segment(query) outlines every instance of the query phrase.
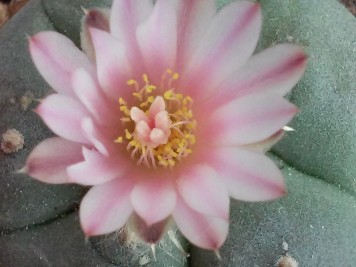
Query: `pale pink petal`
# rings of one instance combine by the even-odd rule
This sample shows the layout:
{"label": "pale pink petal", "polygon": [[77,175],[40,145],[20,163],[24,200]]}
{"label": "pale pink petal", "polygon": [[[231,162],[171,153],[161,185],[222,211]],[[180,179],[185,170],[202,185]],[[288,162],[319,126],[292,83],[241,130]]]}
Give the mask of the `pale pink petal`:
{"label": "pale pink petal", "polygon": [[43,77],[53,89],[60,93],[69,95],[73,95],[71,83],[71,78],[72,72],[78,68],[83,68],[90,72],[93,72],[93,67],[86,55],[75,46],[73,42],[63,35],[55,32],[47,31],[43,31],[29,38],[29,45],[31,56],[37,68]]}
{"label": "pale pink petal", "polygon": [[58,94],[54,94],[45,98],[35,110],[35,111],[43,120],[50,129],[56,134],[66,139],[76,142],[84,143],[88,143],[88,140],[78,126],[80,125],[82,119],[89,116],[89,112],[85,108],[79,101],[71,97],[63,95]]}
{"label": "pale pink petal", "polygon": [[82,120],[80,124],[83,132],[86,137],[94,146],[99,152],[106,156],[111,156],[109,155],[115,154],[116,149],[116,145],[113,141],[119,136],[116,136],[107,128],[103,126],[98,126],[91,118],[87,117]]}
{"label": "pale pink petal", "polygon": [[176,201],[176,195],[174,187],[170,178],[164,177],[152,178],[154,177],[143,177],[135,186],[132,192],[131,197],[131,201],[135,211],[146,223],[149,226],[162,220],[168,217],[174,209]]}
{"label": "pale pink petal", "polygon": [[106,157],[97,151],[88,149],[84,147],[83,148],[84,161],[75,164],[68,167],[67,172],[71,182],[84,185],[95,185],[104,183],[109,181],[115,178],[119,178],[127,171],[128,165],[126,164],[117,157]]}
{"label": "pale pink petal", "polygon": [[227,220],[212,216],[207,216],[197,212],[189,207],[182,198],[178,198],[176,207],[173,213],[173,217],[178,227],[182,233],[189,241],[195,245],[205,249],[218,250],[225,241],[228,233],[228,228],[229,224]]}
{"label": "pale pink petal", "polygon": [[143,22],[147,20],[152,12],[153,8],[153,1],[149,0],[119,0],[113,2],[111,16],[110,26],[112,35],[119,39],[124,44],[129,62],[138,73],[143,73],[144,69],[142,67],[142,57],[140,53],[139,48],[136,37],[136,31],[138,26]]}
{"label": "pale pink petal", "polygon": [[225,184],[231,197],[239,200],[250,201],[263,201],[275,199],[282,196],[286,193],[285,185],[283,176],[281,172],[271,160],[261,153],[235,148],[227,148],[215,148],[211,150],[209,163],[219,174],[219,176]]}
{"label": "pale pink petal", "polygon": [[137,38],[140,50],[141,50],[145,64],[150,76],[154,82],[159,82],[163,73],[168,69],[173,67],[175,62],[177,49],[177,20],[175,11],[172,5],[171,5],[165,0],[157,0],[152,14],[148,20],[137,29]]}
{"label": "pale pink petal", "polygon": [[262,152],[266,152],[275,144],[283,138],[284,134],[284,130],[280,130],[278,131],[269,137],[261,141],[243,146],[243,148],[248,150]]}
{"label": "pale pink petal", "polygon": [[227,220],[229,215],[229,197],[228,192],[224,185],[220,180],[218,174],[210,167],[206,165],[197,165],[182,175],[177,182],[177,186],[179,193],[187,204],[196,211],[204,214],[218,217]]}
{"label": "pale pink petal", "polygon": [[127,93],[127,86],[126,84],[127,80],[131,78],[129,74],[131,66],[127,60],[125,53],[125,49],[122,43],[107,32],[93,28],[89,29],[91,35],[96,54],[97,72],[99,81],[101,86],[106,94],[116,100],[120,97],[125,97]]}
{"label": "pale pink petal", "polygon": [[104,8],[94,8],[96,9],[87,10],[83,19],[82,20],[82,30],[80,34],[81,40],[81,45],[82,49],[91,60],[95,62],[95,52],[89,31],[89,28],[96,28],[105,31],[110,32],[109,24],[110,14],[110,9]]}
{"label": "pale pink petal", "polygon": [[169,218],[153,224],[151,225],[146,224],[146,222],[140,218],[137,214],[133,213],[129,221],[129,226],[130,230],[133,230],[134,232],[140,239],[149,244],[154,244],[160,241],[163,236],[166,232],[167,231],[170,224],[169,222]]}
{"label": "pale pink petal", "polygon": [[119,0],[113,2],[111,13],[111,19],[110,23],[111,33],[116,37],[120,39],[126,39],[130,44],[130,39],[135,37],[135,31],[138,25],[147,20],[151,13],[153,9],[153,1],[149,0]]}
{"label": "pale pink petal", "polygon": [[303,49],[298,46],[290,44],[281,44],[267,49],[252,57],[245,66],[235,73],[232,74],[211,96],[207,103],[209,106],[211,102],[215,105],[220,105],[229,101],[237,97],[240,97],[254,93],[271,91],[282,96],[289,92],[301,78],[306,68],[307,61],[307,57]]}
{"label": "pale pink petal", "polygon": [[[194,86],[194,93],[200,91],[201,94],[205,94],[228,77],[229,74],[243,66],[248,59],[252,54],[256,46],[259,36],[262,22],[262,18],[259,4],[249,1],[238,1],[232,3],[217,13],[204,36],[190,61],[189,66],[186,73],[194,73],[188,85],[192,83],[189,87],[189,91]],[[193,83],[198,80],[200,87]]]}
{"label": "pale pink petal", "polygon": [[26,164],[22,171],[35,178],[43,182],[55,184],[70,183],[69,178],[66,171],[67,167],[83,160],[82,152],[82,148],[80,144],[74,143],[58,137],[53,137],[45,140],[35,147],[27,159]]}
{"label": "pale pink petal", "polygon": [[203,35],[209,27],[208,26],[216,12],[216,0],[166,0],[170,1],[177,11],[178,27],[177,67],[177,71],[180,72],[184,65],[192,55]]}
{"label": "pale pink petal", "polygon": [[80,220],[82,228],[86,236],[100,235],[109,233],[119,229],[126,223],[133,211],[130,201],[130,194],[133,187],[134,181],[128,177],[126,178],[115,179],[105,184],[94,186],[84,197],[81,203],[80,210]]}
{"label": "pale pink petal", "polygon": [[120,111],[117,103],[110,101],[104,94],[99,86],[88,73],[83,69],[79,69],[75,71],[72,77],[72,84],[76,95],[83,104],[87,109],[99,123],[106,125],[113,125],[117,123],[119,119],[118,114]]}
{"label": "pale pink petal", "polygon": [[230,102],[217,109],[212,115],[210,119],[210,124],[206,131],[210,138],[207,142],[217,145],[237,145],[254,143],[267,138],[279,130],[289,122],[297,112],[297,108],[282,97],[274,94],[269,94],[256,94],[243,97]]}

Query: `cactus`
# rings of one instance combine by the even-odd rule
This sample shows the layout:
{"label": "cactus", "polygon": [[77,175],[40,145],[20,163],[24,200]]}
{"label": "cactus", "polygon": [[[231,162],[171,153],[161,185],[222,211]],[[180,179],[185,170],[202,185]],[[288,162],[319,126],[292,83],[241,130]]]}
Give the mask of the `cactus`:
{"label": "cactus", "polygon": [[[297,131],[288,133],[268,154],[275,160],[287,179],[289,195],[276,201],[265,203],[232,202],[230,234],[226,243],[220,251],[221,261],[213,253],[188,245],[174,229],[157,247],[155,261],[149,247],[143,245],[123,232],[103,237],[92,238],[86,242],[78,224],[77,206],[86,188],[71,185],[59,186],[41,184],[21,174],[15,174],[23,165],[28,154],[36,144],[51,134],[31,110],[36,104],[34,100],[26,109],[21,104],[22,97],[31,94],[38,99],[49,93],[50,89],[43,81],[30,61],[25,34],[30,35],[43,30],[56,30],[67,35],[78,44],[80,20],[82,15],[80,7],[109,6],[111,1],[107,0],[75,1],[33,0],[0,31],[0,134],[11,128],[17,129],[26,138],[23,150],[10,154],[0,153],[0,266],[9,266],[197,266],[275,266],[280,258],[287,255],[294,258],[301,266],[353,266],[356,261],[356,178],[355,77],[355,18],[335,0],[314,1],[306,0],[260,0],[264,17],[264,25],[258,51],[277,43],[291,42],[303,46],[309,55],[309,66],[303,79],[288,97],[302,110],[290,126]],[[219,7],[228,4],[231,0],[218,0]],[[189,249],[189,259],[182,251]]]}

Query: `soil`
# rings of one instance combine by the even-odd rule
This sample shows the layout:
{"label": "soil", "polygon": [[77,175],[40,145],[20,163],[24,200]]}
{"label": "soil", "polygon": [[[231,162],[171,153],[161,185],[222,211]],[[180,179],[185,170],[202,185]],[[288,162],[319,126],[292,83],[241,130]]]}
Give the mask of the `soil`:
{"label": "soil", "polygon": [[30,0],[0,0],[0,28],[27,3]]}
{"label": "soil", "polygon": [[356,0],[340,0],[350,11],[355,17],[356,15]]}

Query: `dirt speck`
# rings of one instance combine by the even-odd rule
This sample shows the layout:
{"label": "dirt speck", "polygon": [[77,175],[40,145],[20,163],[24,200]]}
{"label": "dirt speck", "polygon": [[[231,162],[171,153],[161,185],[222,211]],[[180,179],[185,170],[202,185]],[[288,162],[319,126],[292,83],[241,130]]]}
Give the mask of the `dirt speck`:
{"label": "dirt speck", "polygon": [[288,255],[285,255],[279,258],[279,260],[277,262],[277,267],[298,267],[298,262],[293,258],[287,254]]}
{"label": "dirt speck", "polygon": [[20,99],[20,103],[23,110],[27,110],[28,106],[35,100],[33,93],[31,91],[27,91]]}
{"label": "dirt speck", "polygon": [[24,137],[20,132],[15,129],[8,129],[3,135],[2,133],[1,148],[4,153],[8,154],[12,153],[17,152],[23,148],[24,142]]}

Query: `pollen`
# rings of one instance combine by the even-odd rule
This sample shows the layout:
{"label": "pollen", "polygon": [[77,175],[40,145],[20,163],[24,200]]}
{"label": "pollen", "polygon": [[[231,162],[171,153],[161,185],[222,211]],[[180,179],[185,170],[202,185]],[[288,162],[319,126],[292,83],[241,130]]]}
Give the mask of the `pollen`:
{"label": "pollen", "polygon": [[168,69],[162,76],[159,86],[151,83],[148,74],[142,74],[142,81],[138,81],[131,79],[127,81],[127,85],[132,88],[132,102],[119,97],[118,101],[122,115],[121,120],[125,127],[121,134],[113,141],[118,145],[126,145],[126,149],[133,160],[139,165],[143,165],[149,168],[155,168],[159,167],[168,168],[172,168],[194,151],[192,149],[196,141],[194,133],[197,124],[194,118],[192,109],[193,101],[191,97],[176,92],[176,90],[173,86],[174,82],[179,79],[179,74]]}

